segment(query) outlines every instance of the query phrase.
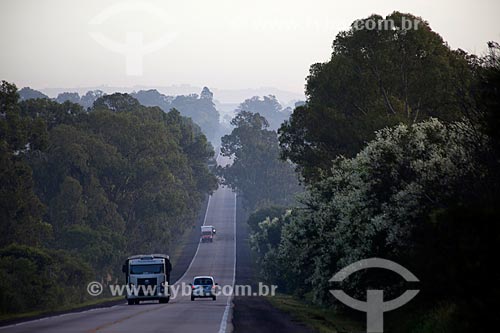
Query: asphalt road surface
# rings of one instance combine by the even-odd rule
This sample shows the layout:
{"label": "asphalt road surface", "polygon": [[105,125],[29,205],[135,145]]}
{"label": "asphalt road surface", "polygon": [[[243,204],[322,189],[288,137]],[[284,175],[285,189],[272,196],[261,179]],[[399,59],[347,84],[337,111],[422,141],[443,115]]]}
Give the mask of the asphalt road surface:
{"label": "asphalt road surface", "polygon": [[[107,308],[100,308],[82,312],[72,313],[25,322],[0,328],[0,333],[7,332],[67,333],[76,332],[137,332],[141,333],[154,332],[222,332],[231,331],[231,319],[232,313],[230,296],[218,296],[216,302],[209,298],[191,301],[189,296],[178,295],[167,304],[160,304],[156,301],[152,301],[130,306],[125,303]],[[186,272],[174,285],[189,284],[195,275],[212,275],[220,286],[234,285],[236,257],[236,230],[235,226],[236,206],[236,197],[232,190],[221,186],[209,199],[205,220],[205,224],[215,226],[217,233],[213,243],[200,243],[193,259]],[[219,156],[218,160],[219,164],[227,164],[227,159]]]}

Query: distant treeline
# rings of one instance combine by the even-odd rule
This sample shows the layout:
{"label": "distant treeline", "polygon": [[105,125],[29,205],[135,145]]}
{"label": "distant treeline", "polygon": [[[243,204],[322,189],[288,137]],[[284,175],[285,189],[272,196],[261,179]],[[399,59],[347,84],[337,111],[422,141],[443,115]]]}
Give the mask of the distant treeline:
{"label": "distant treeline", "polygon": [[166,113],[158,107],[145,107],[128,94],[115,94],[99,97],[88,111],[71,102],[58,103],[48,99],[32,99],[20,101],[16,86],[2,80],[0,87],[0,312],[7,313],[53,308],[85,300],[88,296],[85,289],[88,282],[95,279],[113,282],[120,276],[121,260],[130,253],[169,252],[180,234],[193,224],[205,195],[217,188],[217,181],[206,166],[215,152],[197,125],[174,109]]}
{"label": "distant treeline", "polygon": [[[141,90],[137,92],[132,92],[130,95],[138,100],[143,106],[155,106],[160,107],[163,111],[168,112],[173,108],[177,109],[183,116],[191,118],[200,127],[207,138],[216,145],[221,135],[221,128],[219,122],[219,113],[216,109],[213,100],[213,95],[207,87],[204,87],[200,95],[195,94],[174,96],[169,96],[162,94],[155,89],[147,90]],[[54,100],[60,103],[69,102],[80,105],[85,109],[92,108],[96,100],[106,95],[102,90],[87,91],[87,93],[81,96],[76,92],[61,92]],[[47,95],[28,87],[19,90],[19,94],[22,101],[32,99],[45,98],[50,99]]]}
{"label": "distant treeline", "polygon": [[218,173],[225,184],[238,191],[246,209],[250,211],[272,205],[292,205],[295,201],[295,196],[303,190],[298,181],[291,163],[279,159],[280,151],[277,132],[269,128],[271,124],[259,113],[254,113],[247,111],[240,111],[230,123],[235,127],[231,133],[221,138],[221,154],[225,156],[231,156],[233,160],[232,164],[224,167],[218,167]]}
{"label": "distant treeline", "polygon": [[[220,137],[228,131],[227,124],[224,120],[220,119],[220,114],[216,107],[212,92],[205,86],[199,95],[195,94],[171,96],[160,93],[157,89],[141,90],[129,94],[135,98],[144,106],[155,106],[160,107],[163,111],[168,112],[173,108],[177,109],[183,116],[191,118],[201,129],[210,142],[216,145],[219,143]],[[235,112],[246,111],[258,113],[266,117],[272,130],[277,130],[282,123],[288,119],[293,110],[289,107],[283,107],[274,95],[260,97],[256,96],[247,99],[239,104]],[[61,104],[68,101],[80,105],[86,110],[93,107],[95,101],[101,97],[107,95],[101,90],[91,90],[81,96],[76,92],[63,92],[58,94],[54,100]],[[43,98],[50,99],[49,97],[41,92],[28,87],[24,87],[18,91],[21,101]],[[297,106],[303,102],[297,102]]]}
{"label": "distant treeline", "polygon": [[[494,320],[498,325],[497,302],[500,296],[500,276],[495,266],[499,256],[500,232],[500,137],[500,49],[497,43],[489,42],[490,53],[482,57],[451,49],[422,19],[418,30],[405,30],[400,27],[389,30],[350,29],[339,33],[333,43],[333,52],[329,61],[312,65],[306,86],[307,104],[296,108],[278,132],[282,158],[294,164],[307,191],[295,205],[283,205],[276,196],[278,207],[264,207],[250,216],[251,240],[263,278],[279,285],[280,290],[326,306],[339,305],[329,291],[335,287],[328,282],[334,274],[347,265],[366,258],[379,257],[395,261],[406,267],[419,278],[420,295],[409,305],[388,315],[386,332],[484,332]],[[366,289],[385,289],[385,300],[397,297],[408,288],[399,277],[377,270],[357,273],[339,287],[360,300],[366,298]],[[266,175],[274,175],[262,180],[256,174],[254,185],[273,184],[281,175],[268,170]],[[228,151],[243,151],[244,141],[226,139]],[[386,18],[401,23],[401,16],[416,20],[412,15],[395,12]],[[264,149],[262,145],[251,150],[256,154]],[[366,19],[380,20],[381,16],[374,15]],[[232,182],[237,186],[241,176]]]}

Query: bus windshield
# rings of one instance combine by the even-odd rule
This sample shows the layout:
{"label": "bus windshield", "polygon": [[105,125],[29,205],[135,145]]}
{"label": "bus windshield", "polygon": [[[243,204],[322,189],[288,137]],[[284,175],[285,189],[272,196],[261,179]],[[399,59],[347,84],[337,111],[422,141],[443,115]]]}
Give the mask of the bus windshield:
{"label": "bus windshield", "polygon": [[145,264],[143,265],[131,265],[130,268],[130,274],[156,274],[163,273],[164,271],[164,265],[160,264]]}

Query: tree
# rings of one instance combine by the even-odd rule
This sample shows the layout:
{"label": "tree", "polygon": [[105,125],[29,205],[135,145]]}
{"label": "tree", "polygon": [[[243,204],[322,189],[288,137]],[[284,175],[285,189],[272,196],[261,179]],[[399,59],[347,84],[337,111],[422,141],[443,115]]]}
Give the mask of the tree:
{"label": "tree", "polygon": [[[323,173],[329,173],[331,162],[339,155],[353,157],[366,142],[372,140],[376,130],[401,123],[411,124],[432,117],[447,121],[458,120],[461,116],[462,93],[457,88],[457,79],[467,62],[462,53],[452,51],[438,34],[432,31],[428,23],[409,14],[395,12],[385,18],[396,23],[393,29],[356,29],[356,22],[351,25],[351,29],[339,33],[333,43],[333,51],[330,61],[311,65],[306,87],[307,102],[305,106],[296,108],[289,120],[282,125],[279,132],[282,157],[296,163],[306,182],[314,182]],[[408,20],[419,20],[418,29],[405,30],[402,26],[402,17]],[[361,21],[384,19],[378,15],[373,15]],[[466,83],[469,78],[461,77]],[[466,70],[463,75],[471,75]]]}
{"label": "tree", "polygon": [[35,99],[49,99],[49,97],[39,91],[32,89],[29,87],[25,87],[21,89],[18,92],[21,102],[22,100]]}
{"label": "tree", "polygon": [[[352,263],[365,258],[376,257],[391,259],[406,266],[424,281],[429,281],[430,285],[423,287],[431,297],[448,300],[458,294],[463,295],[469,283],[474,280],[476,287],[484,283],[477,273],[485,270],[493,252],[485,251],[499,238],[498,225],[483,217],[496,215],[489,210],[477,211],[477,215],[472,217],[465,207],[471,207],[484,200],[491,206],[491,197],[481,195],[491,179],[490,172],[484,162],[489,152],[489,140],[484,134],[478,141],[475,129],[465,122],[455,122],[448,124],[432,119],[411,125],[400,125],[378,131],[375,140],[370,142],[353,158],[338,157],[332,165],[331,175],[324,178],[310,187],[303,203],[306,208],[293,213],[289,223],[282,227],[281,239],[274,263],[287,274],[307,277],[306,281],[316,301],[329,303],[330,299],[328,281],[335,272]],[[343,287],[361,295],[367,291],[362,279],[353,277]],[[467,222],[456,219],[458,211],[469,218]],[[457,271],[462,272],[463,279],[455,275]],[[380,284],[380,278],[370,282]],[[479,239],[489,240],[483,245]],[[434,256],[430,263],[429,256]]]}
{"label": "tree", "polygon": [[282,105],[279,102],[274,95],[270,95],[266,96],[263,96],[262,100],[259,96],[255,96],[249,99],[247,99],[239,105],[237,111],[235,112],[246,111],[254,113],[259,113],[268,120],[270,129],[274,130],[278,129],[281,124],[290,116],[291,110],[287,109],[283,109]]}
{"label": "tree", "polygon": [[24,155],[43,148],[46,142],[46,130],[43,124],[21,116],[18,101],[19,97],[16,86],[2,81],[0,88],[0,226],[1,230],[0,241],[0,247],[5,246],[14,242],[34,246],[39,245],[51,235],[51,226],[43,221],[43,215],[45,211],[45,207],[34,192],[34,187],[31,168],[26,162]]}
{"label": "tree", "polygon": [[77,104],[80,103],[80,97],[78,93],[76,92],[63,92],[58,95],[56,99],[57,102],[62,104],[63,103],[67,101]]}
{"label": "tree", "polygon": [[281,217],[287,212],[287,208],[280,206],[268,206],[270,207],[265,207],[258,210],[254,212],[248,217],[247,222],[250,228],[250,232],[256,232],[259,228],[259,223],[265,220],[268,218],[272,219]]}
{"label": "tree", "polygon": [[137,99],[128,94],[124,93],[115,93],[110,95],[105,95],[99,98],[94,102],[93,109],[98,110],[102,109],[120,112],[129,112],[135,109],[140,108],[141,105]]}
{"label": "tree", "polygon": [[[0,276],[1,283],[0,308],[5,313],[45,309],[58,305],[73,304],[87,300],[82,289],[90,279],[117,279],[122,276],[120,269],[122,259],[131,253],[169,253],[177,243],[177,239],[198,215],[203,198],[217,187],[217,178],[208,170],[208,162],[214,157],[213,149],[196,124],[175,110],[166,113],[158,107],[145,107],[128,94],[116,94],[99,97],[87,112],[79,105],[67,101],[62,104],[46,99],[32,99],[20,102],[15,86],[4,82],[0,87]],[[15,278],[18,273],[22,275],[21,283],[30,286],[25,292],[13,293],[20,280]]]}
{"label": "tree", "polygon": [[32,99],[23,101],[19,102],[20,114],[24,117],[28,117],[36,121],[43,121],[46,125],[49,131],[58,124],[66,124],[70,125],[78,121],[78,117],[85,113],[82,107],[78,104],[67,101],[61,104],[49,99]]}
{"label": "tree", "polygon": [[200,96],[193,94],[185,96],[176,96],[171,103],[171,108],[177,109],[183,116],[191,118],[201,129],[209,141],[216,143],[220,137],[219,118],[220,116],[213,101],[213,93],[206,87],[204,87]]}
{"label": "tree", "polygon": [[159,106],[163,111],[168,112],[172,109],[178,110],[183,116],[191,118],[201,129],[210,142],[218,142],[220,136],[219,119],[219,113],[216,109],[213,100],[213,93],[206,87],[204,87],[199,97],[197,94],[174,96],[166,96],[153,89],[146,91],[142,90],[132,94],[132,96],[138,99],[140,103],[146,106]]}
{"label": "tree", "polygon": [[0,308],[3,313],[20,313],[36,309],[37,310],[54,309],[62,306],[73,305],[86,300],[90,297],[84,288],[92,277],[92,271],[88,264],[77,257],[70,256],[62,251],[53,250],[14,244],[0,249]]}
{"label": "tree", "polygon": [[292,202],[296,193],[300,191],[295,173],[291,164],[279,160],[279,151],[278,140],[276,132],[267,129],[269,125],[266,119],[259,114],[245,111],[241,111],[230,123],[235,127],[230,135],[222,137],[221,155],[235,158],[232,164],[223,168],[219,168],[219,173],[223,179],[224,183],[239,191],[243,194],[247,207],[252,210],[269,204],[286,205]]}
{"label": "tree", "polygon": [[105,95],[104,91],[99,90],[95,90],[93,91],[88,91],[85,95],[81,96],[79,103],[83,108],[87,109],[92,107],[94,102],[99,98]]}

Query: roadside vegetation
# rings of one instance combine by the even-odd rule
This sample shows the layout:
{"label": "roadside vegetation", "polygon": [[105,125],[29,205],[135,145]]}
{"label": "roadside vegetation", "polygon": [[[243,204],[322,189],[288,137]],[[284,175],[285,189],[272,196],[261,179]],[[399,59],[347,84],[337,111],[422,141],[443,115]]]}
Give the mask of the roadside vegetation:
{"label": "roadside vegetation", "polygon": [[279,159],[280,153],[277,131],[268,129],[269,125],[266,119],[258,113],[241,110],[231,122],[234,127],[231,133],[221,138],[221,155],[233,157],[233,164],[223,167],[218,167],[218,173],[223,183],[238,191],[242,198],[245,206],[250,211],[273,204],[288,205],[294,202],[296,194],[302,191],[291,163]]}
{"label": "roadside vegetation", "polygon": [[[306,87],[307,102],[302,106],[296,107],[289,119],[282,124],[278,132],[281,159],[296,169],[298,178],[306,190],[293,204],[282,202],[282,196],[265,196],[260,187],[264,184],[280,184],[282,171],[262,173],[258,168],[246,169],[258,182],[239,183],[245,176],[231,178],[229,173],[223,173],[225,180],[253,198],[266,198],[267,205],[249,205],[250,209],[258,209],[250,217],[251,242],[263,279],[279,285],[281,291],[323,307],[345,310],[328,291],[334,287],[327,281],[344,266],[362,259],[379,257],[395,261],[412,271],[420,280],[418,287],[421,291],[412,305],[388,315],[387,332],[478,332],[499,320],[495,313],[496,301],[500,295],[500,275],[494,267],[498,257],[500,211],[498,207],[500,182],[499,116],[500,104],[500,49],[497,43],[489,42],[490,53],[480,57],[460,50],[452,50],[427,22],[408,14],[395,12],[385,18],[400,22],[402,17],[422,20],[418,29],[360,30],[353,28],[339,33],[334,41],[331,59],[327,62],[312,65]],[[364,271],[349,278],[339,287],[357,299],[364,299],[367,289],[385,289],[385,300],[397,297],[409,287],[400,278],[387,273]],[[246,141],[224,140],[227,154],[247,150]],[[257,155],[267,144],[251,150]],[[382,16],[374,15],[366,19],[380,20]]]}
{"label": "roadside vegetation", "polygon": [[0,311],[4,314],[53,309],[88,301],[87,284],[93,280],[114,284],[122,278],[121,265],[123,258],[131,253],[170,252],[175,245],[175,239],[195,221],[204,196],[217,188],[217,180],[209,171],[207,165],[215,152],[197,125],[174,109],[167,113],[156,107],[145,107],[128,94],[105,95],[97,99],[89,111],[71,102],[58,103],[47,99],[19,100],[17,87],[2,80],[0,91]]}
{"label": "roadside vegetation", "polygon": [[235,111],[237,113],[244,111],[254,113],[258,113],[265,118],[268,123],[267,125],[269,130],[277,130],[283,122],[284,120],[288,119],[292,111],[291,107],[284,108],[280,103],[274,95],[270,95],[268,96],[262,96],[262,98],[258,96],[254,96],[240,103],[238,107]]}
{"label": "roadside vegetation", "polygon": [[143,105],[148,106],[159,106],[163,111],[168,112],[173,108],[179,111],[182,116],[192,119],[200,128],[209,141],[215,145],[219,144],[220,137],[222,134],[223,130],[220,126],[219,119],[220,115],[215,106],[213,99],[213,93],[205,86],[199,95],[195,94],[172,96],[167,96],[158,92],[157,90],[143,90],[130,94],[135,98]]}
{"label": "roadside vegetation", "polygon": [[364,329],[361,317],[350,317],[352,314],[340,313],[337,310],[316,305],[299,299],[293,296],[282,294],[278,294],[267,298],[273,306],[291,315],[296,320],[306,324],[320,333],[335,333],[358,332],[362,332]]}

